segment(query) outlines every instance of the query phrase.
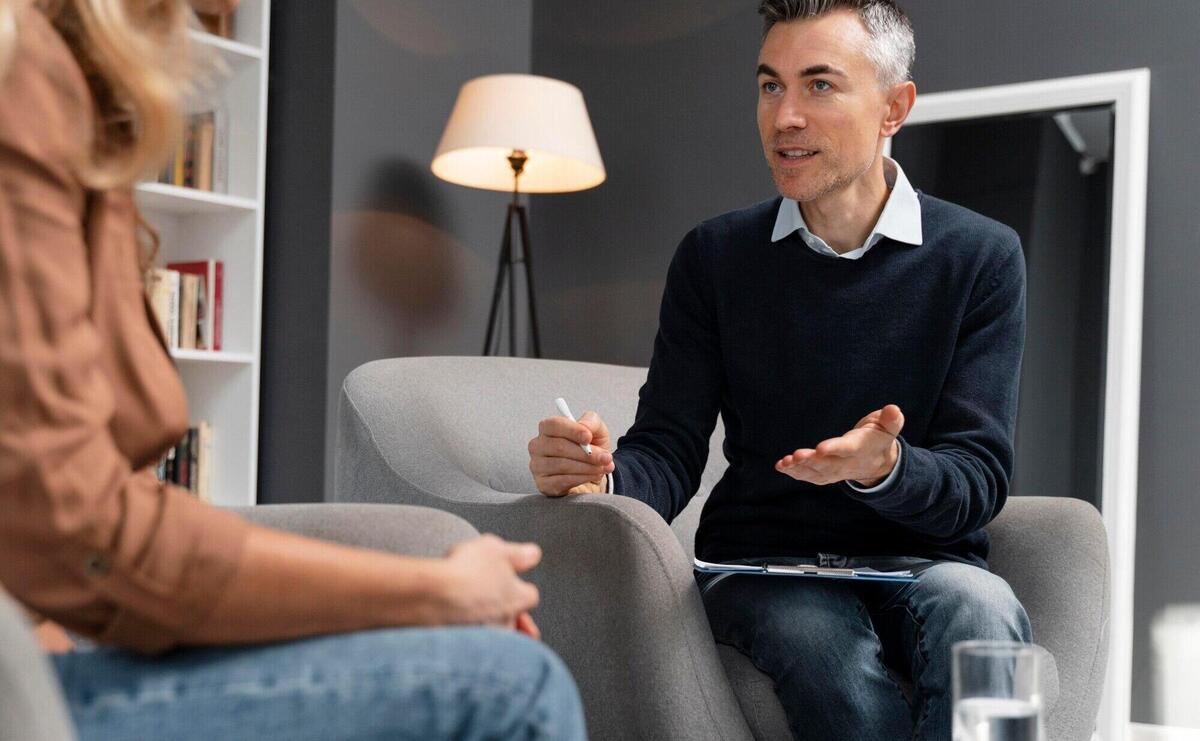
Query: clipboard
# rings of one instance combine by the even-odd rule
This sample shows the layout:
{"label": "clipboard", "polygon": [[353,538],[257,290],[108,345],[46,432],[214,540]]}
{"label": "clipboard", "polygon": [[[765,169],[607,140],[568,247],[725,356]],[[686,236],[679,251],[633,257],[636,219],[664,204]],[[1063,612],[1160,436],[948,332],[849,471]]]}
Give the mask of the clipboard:
{"label": "clipboard", "polygon": [[910,570],[888,571],[880,571],[870,568],[841,568],[823,567],[807,564],[763,564],[759,565],[727,564],[708,562],[695,558],[694,567],[695,571],[728,575],[739,574],[771,576],[786,576],[857,580],[862,581],[913,582],[919,578]]}

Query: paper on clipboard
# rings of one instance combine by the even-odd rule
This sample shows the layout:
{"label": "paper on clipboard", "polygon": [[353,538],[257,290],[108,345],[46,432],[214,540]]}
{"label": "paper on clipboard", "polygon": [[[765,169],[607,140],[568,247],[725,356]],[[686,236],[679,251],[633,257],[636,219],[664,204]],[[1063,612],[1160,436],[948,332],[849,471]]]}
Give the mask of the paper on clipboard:
{"label": "paper on clipboard", "polygon": [[915,582],[917,578],[910,570],[890,571],[880,571],[870,568],[835,568],[804,564],[763,564],[759,565],[727,564],[708,562],[694,558],[694,568],[698,571],[706,573],[792,576],[860,580],[866,580],[900,582]]}

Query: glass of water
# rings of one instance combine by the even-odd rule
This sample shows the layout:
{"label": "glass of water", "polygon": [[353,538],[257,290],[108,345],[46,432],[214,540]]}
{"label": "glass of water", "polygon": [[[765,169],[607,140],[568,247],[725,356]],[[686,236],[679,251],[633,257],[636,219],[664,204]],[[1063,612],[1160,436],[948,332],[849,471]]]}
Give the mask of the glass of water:
{"label": "glass of water", "polygon": [[1039,646],[1015,642],[987,641],[967,641],[956,643],[952,648],[953,741],[1046,741],[1043,702],[1046,665],[1045,650]]}

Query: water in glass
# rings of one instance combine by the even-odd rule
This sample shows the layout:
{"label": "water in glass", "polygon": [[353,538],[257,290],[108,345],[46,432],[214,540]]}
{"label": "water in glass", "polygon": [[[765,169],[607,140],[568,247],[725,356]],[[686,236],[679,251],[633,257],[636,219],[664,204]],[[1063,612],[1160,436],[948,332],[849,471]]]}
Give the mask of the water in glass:
{"label": "water in glass", "polygon": [[955,707],[953,741],[1039,741],[1039,708],[1029,701],[1015,699],[978,697],[959,700]]}

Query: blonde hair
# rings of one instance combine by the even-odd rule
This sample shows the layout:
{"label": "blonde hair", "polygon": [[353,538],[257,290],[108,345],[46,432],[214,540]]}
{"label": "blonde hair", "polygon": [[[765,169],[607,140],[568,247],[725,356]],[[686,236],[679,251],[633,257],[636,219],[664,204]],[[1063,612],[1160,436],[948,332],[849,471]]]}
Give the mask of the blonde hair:
{"label": "blonde hair", "polygon": [[0,73],[2,77],[17,46],[20,12],[30,5],[36,6],[62,36],[84,73],[96,105],[97,116],[92,141],[84,143],[74,164],[78,178],[87,186],[99,190],[131,186],[163,165],[181,135],[183,103],[195,91],[198,64],[187,31],[192,15],[184,0],[0,0]]}

